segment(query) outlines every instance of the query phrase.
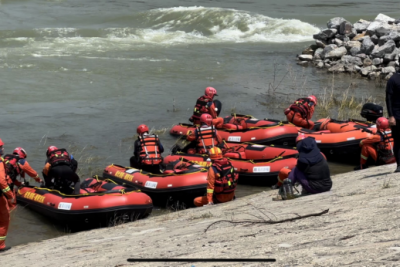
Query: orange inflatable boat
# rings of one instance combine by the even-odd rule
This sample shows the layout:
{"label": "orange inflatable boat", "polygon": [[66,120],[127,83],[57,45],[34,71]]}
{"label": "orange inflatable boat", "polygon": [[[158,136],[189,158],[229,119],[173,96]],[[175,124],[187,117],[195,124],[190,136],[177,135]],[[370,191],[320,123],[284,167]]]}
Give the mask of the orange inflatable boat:
{"label": "orange inflatable boat", "polygon": [[164,205],[170,201],[178,201],[184,203],[188,206],[192,206],[194,198],[205,194],[207,185],[207,169],[201,166],[197,166],[193,164],[181,164],[177,163],[171,163],[165,172],[161,174],[153,174],[138,169],[111,164],[104,169],[103,177],[108,178],[119,184],[138,189],[150,196],[155,204],[160,205]]}
{"label": "orange inflatable boat", "polygon": [[44,188],[26,186],[18,189],[16,197],[19,204],[25,205],[41,214],[50,218],[67,224],[73,226],[81,227],[88,226],[110,226],[118,217],[118,221],[132,221],[138,219],[147,217],[151,212],[153,208],[153,204],[151,198],[147,195],[134,189],[125,188],[108,191],[94,192],[77,195],[66,195],[56,190]]}

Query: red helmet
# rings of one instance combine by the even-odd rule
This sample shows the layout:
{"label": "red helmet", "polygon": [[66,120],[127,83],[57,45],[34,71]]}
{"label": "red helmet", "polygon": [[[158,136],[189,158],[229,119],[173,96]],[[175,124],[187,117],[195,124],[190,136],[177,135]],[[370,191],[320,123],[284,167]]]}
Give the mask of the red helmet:
{"label": "red helmet", "polygon": [[140,136],[141,135],[146,132],[149,132],[149,129],[147,125],[143,124],[142,124],[137,127],[137,132]]}
{"label": "red helmet", "polygon": [[56,150],[57,150],[59,149],[55,146],[49,146],[46,152],[46,154],[47,158],[50,154],[52,152]]}
{"label": "red helmet", "polygon": [[308,95],[308,99],[315,104],[316,107],[317,105],[317,99],[314,95],[310,95],[309,97]]}
{"label": "red helmet", "polygon": [[304,134],[302,133],[301,133],[297,136],[296,140],[296,144],[302,140],[303,140],[308,137]]}
{"label": "red helmet", "polygon": [[385,130],[385,129],[389,128],[389,123],[388,119],[384,117],[381,117],[376,120],[376,124],[377,128],[381,130]]}
{"label": "red helmet", "polygon": [[200,121],[203,123],[204,123],[209,126],[212,124],[212,117],[211,115],[207,113],[203,113],[200,117]]}
{"label": "red helmet", "polygon": [[218,96],[217,94],[217,90],[215,88],[211,87],[207,87],[205,90],[205,96],[210,97],[208,98],[213,98],[214,96]]}
{"label": "red helmet", "polygon": [[25,159],[27,156],[27,154],[25,150],[21,147],[18,147],[14,149],[13,154],[14,154],[18,155],[20,159]]}
{"label": "red helmet", "polygon": [[0,146],[4,146],[4,141],[3,143],[2,139],[0,139]]}

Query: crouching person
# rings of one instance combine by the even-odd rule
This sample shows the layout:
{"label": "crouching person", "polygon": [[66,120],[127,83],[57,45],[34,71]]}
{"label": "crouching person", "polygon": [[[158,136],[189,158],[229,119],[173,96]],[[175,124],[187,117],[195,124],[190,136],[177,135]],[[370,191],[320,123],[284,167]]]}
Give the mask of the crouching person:
{"label": "crouching person", "polygon": [[[330,172],[328,164],[325,158],[321,153],[316,143],[314,138],[306,137],[303,135],[299,135],[296,140],[297,144],[297,149],[299,153],[299,156],[296,167],[291,170],[285,168],[280,171],[279,176],[280,183],[289,183],[293,186],[295,183],[299,183],[303,188],[302,194],[313,194],[325,192],[330,190],[332,186],[332,181],[330,176]],[[280,194],[278,197],[272,200],[282,200],[282,196]]]}
{"label": "crouching person", "polygon": [[227,202],[233,200],[235,197],[235,190],[237,185],[238,179],[238,173],[235,172],[233,166],[227,158],[223,158],[223,155],[221,149],[217,147],[212,147],[214,148],[209,149],[209,154],[212,161],[212,164],[208,171],[207,180],[207,195],[202,197],[198,197],[194,199],[194,205],[198,207],[205,205],[210,205]]}

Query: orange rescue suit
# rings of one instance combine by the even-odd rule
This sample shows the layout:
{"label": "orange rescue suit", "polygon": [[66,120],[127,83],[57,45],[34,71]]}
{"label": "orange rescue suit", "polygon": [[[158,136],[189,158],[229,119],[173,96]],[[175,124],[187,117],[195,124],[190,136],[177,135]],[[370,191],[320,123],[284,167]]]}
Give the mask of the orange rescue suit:
{"label": "orange rescue suit", "polygon": [[8,230],[10,219],[10,213],[9,204],[10,204],[8,200],[14,199],[15,201],[15,197],[6,180],[6,176],[5,172],[4,163],[2,159],[1,158],[0,167],[0,249],[4,249],[5,247],[5,242]]}
{"label": "orange rescue suit", "polygon": [[212,148],[213,146],[217,146],[223,142],[217,131],[213,126],[209,126],[203,125],[202,127],[198,128],[193,132],[189,131],[187,138],[188,141],[197,141],[197,152],[201,154],[207,153],[208,149]]}
{"label": "orange rescue suit", "polygon": [[377,133],[365,139],[360,142],[361,149],[361,153],[360,164],[365,165],[370,156],[375,162],[380,161],[379,163],[387,164],[396,162],[392,151],[393,149],[393,140],[391,135],[385,134],[386,132],[390,132],[390,129],[386,129],[386,130],[385,133],[380,132]]}
{"label": "orange rescue suit", "polygon": [[288,108],[284,112],[286,116],[288,121],[294,124],[299,127],[310,129],[313,129],[314,125],[314,123],[311,119],[315,110],[315,105],[306,98],[302,98],[297,100]]}

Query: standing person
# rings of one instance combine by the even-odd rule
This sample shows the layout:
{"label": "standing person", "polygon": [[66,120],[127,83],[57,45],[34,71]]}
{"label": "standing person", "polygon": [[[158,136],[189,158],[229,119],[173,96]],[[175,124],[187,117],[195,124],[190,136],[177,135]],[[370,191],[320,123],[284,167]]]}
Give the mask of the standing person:
{"label": "standing person", "polygon": [[211,114],[203,113],[200,118],[201,126],[197,128],[194,132],[189,131],[187,138],[188,141],[197,141],[197,147],[195,152],[202,154],[208,153],[208,150],[213,147],[223,145],[222,139],[215,128],[212,124],[212,119]]}
{"label": "standing person", "polygon": [[54,146],[49,146],[46,152],[47,159],[45,165],[43,169],[43,175],[45,182],[45,186],[48,188],[53,188],[65,194],[80,194],[80,181],[79,176],[75,173],[73,169],[74,167],[71,159],[71,155],[64,149],[59,149]]}
{"label": "standing person", "polygon": [[[6,175],[5,171],[4,162],[2,158],[0,158],[0,197],[0,253],[8,250],[12,247],[6,247],[5,242],[8,230],[10,219],[10,211],[9,207],[14,205],[16,201],[15,202],[15,197],[13,192],[10,188],[6,180]],[[0,138],[0,155],[4,154],[3,153],[3,149],[4,143]]]}
{"label": "standing person", "polygon": [[317,105],[317,98],[313,95],[311,95],[306,98],[300,98],[295,101],[292,105],[284,111],[288,121],[299,127],[310,129],[314,129],[314,123],[311,119]]}
{"label": "standing person", "polygon": [[387,83],[386,90],[386,102],[389,119],[389,125],[391,126],[392,134],[394,145],[394,155],[396,160],[397,166],[395,172],[400,172],[400,76],[399,69],[397,73],[393,74],[390,78]]}
{"label": "standing person", "polygon": [[194,199],[194,205],[198,207],[205,205],[210,205],[227,202],[233,200],[235,197],[235,190],[237,185],[238,179],[238,173],[235,172],[233,166],[227,158],[223,158],[223,155],[221,149],[217,147],[209,149],[209,155],[212,161],[212,166],[209,168],[207,178],[207,195],[202,197],[198,197]]}
{"label": "standing person", "polygon": [[385,132],[390,131],[388,119],[381,117],[376,120],[377,133],[367,138],[362,140],[360,143],[361,148],[360,165],[354,168],[354,170],[366,169],[368,167],[367,163],[370,156],[376,165],[382,165],[386,164],[395,163],[396,161],[393,154],[393,138]]}
{"label": "standing person", "polygon": [[130,159],[130,166],[135,168],[142,169],[147,172],[160,173],[162,168],[161,165],[163,161],[162,153],[164,152],[164,148],[159,139],[157,135],[149,134],[149,129],[147,125],[142,124],[137,127],[138,140],[135,141],[134,146],[134,155]]}
{"label": "standing person", "polygon": [[200,118],[202,114],[207,113],[211,115],[213,120],[212,123],[216,128],[222,128],[222,126],[224,122],[223,118],[219,117],[218,116],[217,112],[218,110],[213,101],[214,96],[219,96],[217,95],[217,91],[215,88],[211,87],[206,87],[204,95],[197,99],[196,106],[195,104],[193,115],[189,119],[192,123],[196,125],[200,125],[201,123]]}

